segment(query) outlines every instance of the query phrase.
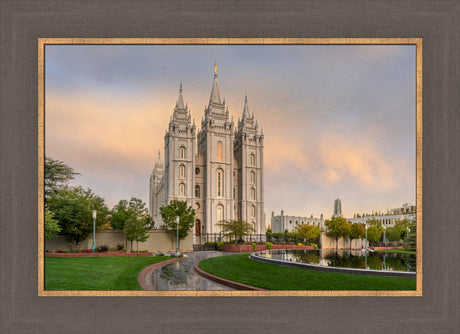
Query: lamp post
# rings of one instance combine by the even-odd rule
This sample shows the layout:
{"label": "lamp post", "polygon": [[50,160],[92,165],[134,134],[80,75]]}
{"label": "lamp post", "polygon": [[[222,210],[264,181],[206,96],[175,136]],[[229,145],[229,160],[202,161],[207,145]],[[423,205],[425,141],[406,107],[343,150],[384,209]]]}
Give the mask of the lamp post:
{"label": "lamp post", "polygon": [[93,241],[91,249],[91,252],[95,252],[96,248],[95,233],[95,224],[97,215],[97,211],[95,210],[93,210]]}
{"label": "lamp post", "polygon": [[386,226],[383,226],[384,232],[383,241],[385,247],[386,244]]}
{"label": "lamp post", "polygon": [[366,246],[365,248],[366,252],[368,248],[367,241],[367,231],[368,227],[366,223],[365,225],[365,246]]}
{"label": "lamp post", "polygon": [[179,249],[179,221],[180,217],[178,216],[176,216],[176,225],[177,233],[176,250],[176,255],[178,256],[180,254]]}

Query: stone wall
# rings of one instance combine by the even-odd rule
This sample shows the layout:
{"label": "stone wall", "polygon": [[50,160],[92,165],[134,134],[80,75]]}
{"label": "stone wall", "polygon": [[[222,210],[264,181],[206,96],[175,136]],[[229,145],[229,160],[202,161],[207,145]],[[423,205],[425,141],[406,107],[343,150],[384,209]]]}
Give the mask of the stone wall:
{"label": "stone wall", "polygon": [[[149,238],[144,242],[139,242],[139,250],[145,250],[153,252],[160,251],[176,251],[176,236],[171,232],[163,230],[152,230],[148,232]],[[128,251],[131,250],[131,243],[126,241],[125,235],[122,231],[106,230],[99,231],[96,231],[96,246],[106,245],[109,247],[115,247],[119,244],[123,244],[127,249]],[[71,244],[62,237],[58,237],[52,240],[45,240],[45,249],[50,251],[65,248],[75,247],[75,243]],[[191,231],[185,240],[180,240],[180,252],[193,251],[193,237]],[[85,240],[79,243],[78,248],[83,249],[91,248],[92,244],[92,232]],[[133,250],[137,249],[136,241],[132,243]]]}
{"label": "stone wall", "polygon": [[365,248],[365,239],[355,239],[351,240],[351,245],[349,239],[345,239],[341,238],[338,239],[338,246],[336,242],[335,238],[334,238],[327,236],[325,232],[322,232],[320,238],[321,249],[335,249],[337,245],[337,250],[338,249],[358,249]]}

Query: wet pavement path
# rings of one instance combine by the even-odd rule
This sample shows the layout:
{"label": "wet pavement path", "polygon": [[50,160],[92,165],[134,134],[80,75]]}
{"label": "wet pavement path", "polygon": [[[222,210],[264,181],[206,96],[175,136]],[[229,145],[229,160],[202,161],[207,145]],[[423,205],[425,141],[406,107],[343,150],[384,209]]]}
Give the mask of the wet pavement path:
{"label": "wet pavement path", "polygon": [[233,254],[231,253],[212,251],[199,251],[197,252],[187,253],[188,258],[185,260],[166,265],[147,273],[145,280],[145,284],[149,290],[166,291],[181,290],[179,291],[196,290],[204,291],[209,290],[219,291],[217,290],[236,290],[232,288],[210,280],[199,275],[194,268],[195,264],[205,259],[224,255]]}

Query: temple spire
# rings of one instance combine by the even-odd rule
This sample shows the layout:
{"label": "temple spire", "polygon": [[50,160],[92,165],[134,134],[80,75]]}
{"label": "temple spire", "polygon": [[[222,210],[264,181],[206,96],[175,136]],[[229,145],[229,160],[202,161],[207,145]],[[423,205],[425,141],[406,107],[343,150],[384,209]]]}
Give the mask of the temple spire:
{"label": "temple spire", "polygon": [[177,102],[177,106],[176,104],[177,109],[182,109],[182,111],[185,107],[184,108],[184,103],[182,95],[182,82],[181,80],[180,85],[179,98]]}
{"label": "temple spire", "polygon": [[248,106],[247,96],[247,92],[245,95],[245,102],[244,106],[243,117],[242,117],[243,119],[248,118],[250,118],[250,114]]}
{"label": "temple spire", "polygon": [[158,154],[157,160],[156,164],[159,165],[161,164],[161,160],[160,151],[159,149]]}
{"label": "temple spire", "polygon": [[214,66],[214,79],[211,93],[210,100],[210,105],[211,103],[216,104],[222,104],[221,102],[219,90],[217,80],[217,65],[215,61]]}

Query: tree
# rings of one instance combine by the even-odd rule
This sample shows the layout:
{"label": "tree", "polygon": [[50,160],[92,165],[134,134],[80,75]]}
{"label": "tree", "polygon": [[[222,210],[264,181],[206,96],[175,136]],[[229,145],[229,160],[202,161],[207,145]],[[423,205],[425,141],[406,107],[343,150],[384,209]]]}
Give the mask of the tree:
{"label": "tree", "polygon": [[325,224],[327,228],[327,235],[335,238],[336,242],[336,250],[338,247],[338,239],[342,237],[342,238],[346,238],[350,235],[351,231],[350,225],[345,218],[338,216],[339,217],[334,217],[330,220],[326,220]]}
{"label": "tree", "polygon": [[126,200],[120,200],[113,208],[110,213],[110,217],[109,219],[112,229],[117,230],[123,230],[124,228],[125,222],[129,219],[128,206],[128,201]]}
{"label": "tree", "polygon": [[190,230],[194,226],[195,218],[195,210],[190,207],[187,207],[187,203],[183,201],[176,200],[172,200],[169,204],[160,208],[160,212],[164,223],[162,227],[172,232],[173,232],[174,237],[177,233],[177,228],[176,217],[179,216],[179,240],[184,240],[187,236]]}
{"label": "tree", "polygon": [[61,188],[74,178],[75,175],[81,175],[72,168],[68,166],[63,162],[58,160],[55,160],[51,158],[45,157],[44,174],[45,198],[47,198],[54,192]]}
{"label": "tree", "polygon": [[58,221],[54,219],[54,214],[50,211],[48,207],[45,207],[44,218],[44,236],[46,240],[51,240],[61,232],[61,228],[59,226]]}
{"label": "tree", "polygon": [[[110,219],[110,224],[113,229],[118,230],[124,230],[124,225],[129,218],[134,217],[137,219],[148,219],[147,216],[150,217],[145,203],[142,200],[132,197],[129,202],[129,204],[127,200],[120,200],[114,207],[111,212]],[[149,219],[149,228],[153,228],[152,227],[153,220]]]}
{"label": "tree", "polygon": [[54,215],[54,219],[58,221],[61,230],[60,234],[64,236],[68,241],[75,242],[76,246],[88,236],[93,231],[93,224],[92,211],[96,209],[97,213],[96,225],[101,226],[107,223],[109,211],[102,198],[96,195],[89,189],[84,189],[81,187],[71,187],[65,186],[52,193],[48,201],[48,206],[50,210]]}
{"label": "tree", "polygon": [[139,250],[138,245],[139,242],[144,242],[150,237],[147,233],[149,224],[151,219],[150,216],[143,217],[137,218],[134,216],[130,216],[126,222],[125,222],[123,231],[126,236],[127,240],[131,242],[131,251],[132,249],[132,242],[136,240],[137,247],[137,251]]}
{"label": "tree", "polygon": [[321,233],[321,229],[318,226],[314,225],[305,224],[301,224],[296,227],[296,231],[298,235],[302,238],[306,239],[308,242],[317,241]]}
{"label": "tree", "polygon": [[367,220],[366,223],[368,226],[368,241],[374,243],[378,242],[383,235],[383,227],[381,222],[374,217],[372,218]]}
{"label": "tree", "polygon": [[365,226],[364,224],[356,223],[352,223],[350,227],[350,236],[349,234],[350,242],[350,249],[351,247],[351,240],[356,239],[364,238],[365,234]]}
{"label": "tree", "polygon": [[370,242],[375,243],[379,241],[383,233],[383,228],[380,230],[378,226],[372,225],[370,225],[367,230],[367,240]]}
{"label": "tree", "polygon": [[223,235],[231,238],[233,235],[235,238],[235,242],[245,236],[255,232],[255,230],[252,224],[246,222],[241,220],[230,220],[228,221],[223,221],[218,224],[222,229]]}

